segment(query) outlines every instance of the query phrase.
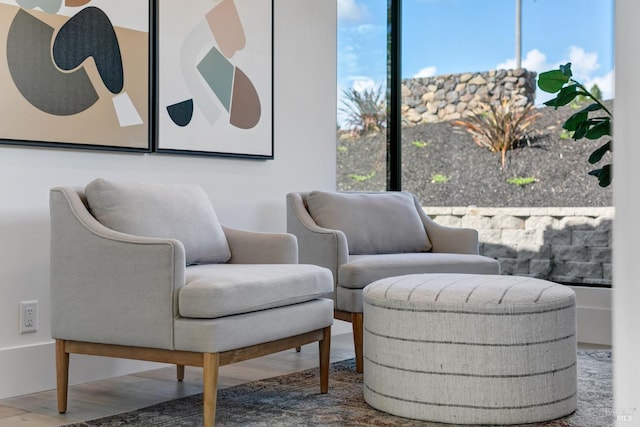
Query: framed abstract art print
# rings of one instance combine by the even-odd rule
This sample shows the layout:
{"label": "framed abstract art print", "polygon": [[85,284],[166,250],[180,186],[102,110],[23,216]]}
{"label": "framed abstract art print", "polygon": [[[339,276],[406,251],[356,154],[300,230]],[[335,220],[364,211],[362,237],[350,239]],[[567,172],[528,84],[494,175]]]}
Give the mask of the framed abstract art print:
{"label": "framed abstract art print", "polygon": [[150,25],[152,14],[150,0],[111,1],[107,0],[0,0],[0,144],[9,144],[147,152],[151,150],[152,111],[150,75],[151,51]]}
{"label": "framed abstract art print", "polygon": [[157,1],[156,17],[157,29],[157,123],[154,152],[192,154],[268,159],[273,158],[273,0],[191,0],[187,2],[176,0]]}

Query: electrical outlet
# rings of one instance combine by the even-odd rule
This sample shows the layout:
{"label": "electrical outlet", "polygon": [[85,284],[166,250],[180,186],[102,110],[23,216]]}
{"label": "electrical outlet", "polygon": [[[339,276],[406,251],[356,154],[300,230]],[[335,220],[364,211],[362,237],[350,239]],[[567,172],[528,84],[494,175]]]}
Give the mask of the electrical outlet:
{"label": "electrical outlet", "polygon": [[20,333],[28,333],[37,331],[37,307],[38,301],[26,301],[20,302]]}

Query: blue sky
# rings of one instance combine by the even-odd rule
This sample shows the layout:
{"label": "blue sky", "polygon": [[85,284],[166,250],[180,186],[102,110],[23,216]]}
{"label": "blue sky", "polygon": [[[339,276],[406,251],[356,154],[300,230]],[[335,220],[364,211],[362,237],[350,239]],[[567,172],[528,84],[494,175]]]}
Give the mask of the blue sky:
{"label": "blue sky", "polygon": [[[515,20],[516,0],[403,0],[403,44],[402,77],[427,76],[515,67]],[[571,61],[574,77],[589,87],[597,83],[606,99],[613,97],[613,0],[522,0],[522,67],[539,72],[546,71]],[[338,73],[339,99],[343,89],[353,87],[357,89],[369,88],[386,83],[386,0],[338,0]],[[546,94],[538,94],[536,104],[543,102]]]}

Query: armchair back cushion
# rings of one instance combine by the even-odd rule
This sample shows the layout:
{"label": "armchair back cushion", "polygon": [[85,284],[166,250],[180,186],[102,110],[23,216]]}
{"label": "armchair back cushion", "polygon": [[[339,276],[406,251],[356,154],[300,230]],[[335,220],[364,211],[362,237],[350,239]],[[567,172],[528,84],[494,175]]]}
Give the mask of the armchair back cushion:
{"label": "armchair back cushion", "polygon": [[347,193],[312,191],[307,198],[308,210],[315,222],[321,227],[342,231],[346,236],[350,254],[374,254],[428,252],[432,247],[427,235],[424,225],[416,209],[413,194],[404,192],[366,193]]}
{"label": "armchair back cushion", "polygon": [[186,264],[219,263],[227,262],[231,256],[230,249],[221,225],[205,192],[198,185],[161,185],[126,182],[119,183],[97,178],[86,186],[85,192],[91,213],[101,223],[107,227],[120,232],[141,236],[177,239],[183,244],[185,250]]}

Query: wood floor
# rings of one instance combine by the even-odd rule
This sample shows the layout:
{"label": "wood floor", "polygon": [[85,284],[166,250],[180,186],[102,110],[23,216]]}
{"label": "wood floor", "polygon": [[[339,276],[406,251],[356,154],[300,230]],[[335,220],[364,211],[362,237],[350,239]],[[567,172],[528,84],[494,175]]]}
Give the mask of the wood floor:
{"label": "wood floor", "polygon": [[[31,427],[49,427],[111,415],[202,392],[202,368],[186,367],[184,382],[175,381],[175,367],[168,367],[69,387],[68,413],[61,415],[57,412],[56,391],[52,390],[0,400],[0,427],[26,426]],[[318,344],[314,343],[302,347],[301,353],[290,350],[259,358],[221,367],[218,386],[221,389],[261,379],[278,376],[317,367],[318,363]],[[347,359],[354,357],[352,333],[340,333],[331,337],[331,362]],[[341,332],[349,330],[351,325],[334,325],[334,331]],[[70,369],[74,369],[72,359]]]}
{"label": "wood floor", "polygon": [[[69,411],[63,415],[58,414],[55,390],[47,391],[0,400],[0,427],[26,426],[31,427],[49,427],[111,415],[202,392],[202,368],[186,367],[184,382],[175,381],[175,367],[167,367],[109,379],[69,387]],[[220,367],[219,388],[225,388],[261,379],[288,374],[318,366],[318,344],[311,344],[303,347],[300,353],[291,350],[231,365]],[[352,335],[348,331],[351,325],[337,321],[333,329],[339,333],[332,337],[331,354],[331,362],[354,358]],[[579,344],[580,349],[610,348],[590,344]]]}

